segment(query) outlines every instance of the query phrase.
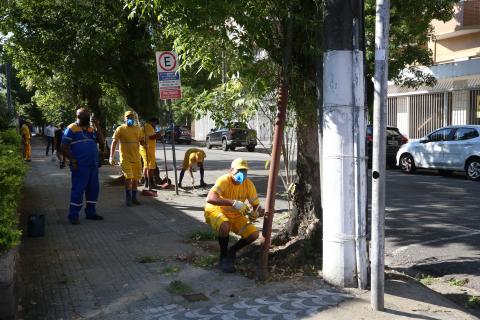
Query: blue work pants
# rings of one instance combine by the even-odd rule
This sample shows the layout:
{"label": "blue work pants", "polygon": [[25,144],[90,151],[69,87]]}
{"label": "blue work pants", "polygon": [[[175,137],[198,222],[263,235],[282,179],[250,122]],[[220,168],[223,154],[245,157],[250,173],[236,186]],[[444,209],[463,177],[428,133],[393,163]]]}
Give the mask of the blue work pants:
{"label": "blue work pants", "polygon": [[78,166],[78,169],[75,171],[71,169],[71,174],[72,184],[70,201],[69,218],[78,219],[83,203],[83,195],[85,192],[86,200],[86,205],[85,212],[87,217],[96,215],[96,204],[99,192],[98,166]]}

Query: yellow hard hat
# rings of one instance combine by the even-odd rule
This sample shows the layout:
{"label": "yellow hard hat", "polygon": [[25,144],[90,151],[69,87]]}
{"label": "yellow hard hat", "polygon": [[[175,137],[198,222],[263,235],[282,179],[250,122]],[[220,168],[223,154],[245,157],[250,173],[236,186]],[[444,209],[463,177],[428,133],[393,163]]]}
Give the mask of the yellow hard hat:
{"label": "yellow hard hat", "polygon": [[124,118],[128,118],[127,117],[132,115],[133,117],[135,115],[133,111],[126,111],[124,115]]}
{"label": "yellow hard hat", "polygon": [[231,165],[231,169],[232,168],[236,170],[243,170],[241,169],[249,170],[248,164],[247,161],[242,158],[238,158],[234,160],[233,160]]}

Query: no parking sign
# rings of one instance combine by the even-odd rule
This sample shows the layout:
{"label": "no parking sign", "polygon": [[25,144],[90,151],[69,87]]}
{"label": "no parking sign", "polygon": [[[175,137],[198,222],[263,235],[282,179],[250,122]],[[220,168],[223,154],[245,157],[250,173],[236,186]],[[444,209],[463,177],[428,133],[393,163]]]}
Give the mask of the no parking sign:
{"label": "no parking sign", "polygon": [[181,99],[181,84],[180,75],[178,69],[179,65],[178,56],[175,52],[171,51],[163,51],[159,52],[156,52],[156,60],[158,77],[159,87],[160,99],[164,100],[173,99]]}

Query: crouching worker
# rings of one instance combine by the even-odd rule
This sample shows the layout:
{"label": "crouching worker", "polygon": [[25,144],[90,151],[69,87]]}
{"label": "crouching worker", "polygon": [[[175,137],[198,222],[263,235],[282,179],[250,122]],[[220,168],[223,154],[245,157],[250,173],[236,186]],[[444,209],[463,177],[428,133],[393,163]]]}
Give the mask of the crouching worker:
{"label": "crouching worker", "polygon": [[[217,179],[216,183],[208,193],[204,212],[206,221],[218,234],[218,239],[220,247],[220,255],[219,266],[222,271],[228,273],[235,272],[234,264],[237,252],[241,249],[255,241],[259,236],[259,232],[255,226],[251,223],[259,216],[264,216],[264,209],[260,207],[260,203],[253,182],[247,178],[248,166],[247,162],[241,158],[237,158],[232,162],[230,172]],[[235,233],[242,238],[228,249],[229,235],[230,231]],[[253,218],[249,206],[245,203],[246,199],[252,207]],[[250,218],[246,218],[248,214]]]}

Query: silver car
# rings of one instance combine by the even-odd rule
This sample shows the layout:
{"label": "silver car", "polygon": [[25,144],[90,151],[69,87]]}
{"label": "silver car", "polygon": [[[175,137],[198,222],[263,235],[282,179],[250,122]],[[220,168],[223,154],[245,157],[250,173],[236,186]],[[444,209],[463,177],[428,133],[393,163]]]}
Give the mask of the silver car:
{"label": "silver car", "polygon": [[404,173],[413,173],[416,168],[420,168],[437,169],[442,175],[448,175],[455,171],[464,171],[468,179],[480,181],[480,125],[456,125],[441,128],[418,140],[412,140],[401,147],[397,153],[396,158],[397,164]]}

